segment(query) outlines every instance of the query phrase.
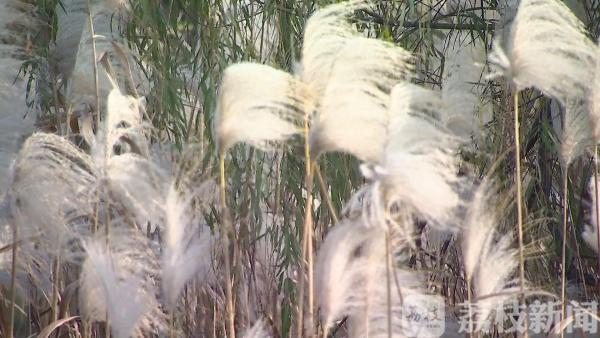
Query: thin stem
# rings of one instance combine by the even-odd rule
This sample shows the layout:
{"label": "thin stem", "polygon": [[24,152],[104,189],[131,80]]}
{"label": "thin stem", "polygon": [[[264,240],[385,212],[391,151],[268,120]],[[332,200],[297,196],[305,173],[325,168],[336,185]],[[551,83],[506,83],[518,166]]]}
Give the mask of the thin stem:
{"label": "thin stem", "polygon": [[171,310],[169,322],[169,338],[175,338],[175,332],[174,328],[175,324],[175,308],[174,306]]}
{"label": "thin stem", "polygon": [[51,319],[50,323],[55,323],[58,319],[58,298],[60,278],[60,256],[58,253],[52,266],[53,284],[51,303],[52,301],[51,308]]}
{"label": "thin stem", "polygon": [[297,330],[298,337],[303,337],[303,311],[305,286],[304,271],[306,268],[308,277],[308,302],[309,330],[313,330],[314,317],[314,291],[313,260],[313,248],[312,244],[313,240],[312,205],[313,203],[312,198],[313,176],[314,166],[311,160],[311,156],[309,140],[309,119],[306,115],[304,122],[305,156],[305,168],[306,172],[305,181],[306,196],[304,225],[303,229],[302,258],[302,272],[300,278],[299,303],[299,308]]}
{"label": "thin stem", "polygon": [[322,196],[322,197],[325,201],[334,224],[337,224],[339,221],[337,214],[332,202],[331,197],[321,173],[320,169],[316,163],[315,166],[315,171],[318,181]]}
{"label": "thin stem", "polygon": [[386,231],[386,285],[387,307],[387,328],[388,338],[392,338],[392,313],[391,278],[392,263],[391,259],[390,246],[389,231]]}
{"label": "thin stem", "polygon": [[16,293],[16,275],[17,259],[18,237],[18,230],[17,226],[13,222],[13,234],[12,255],[11,278],[11,283],[10,296],[11,302],[10,315],[10,319],[7,331],[7,338],[14,338],[14,328]]}
{"label": "thin stem", "polygon": [[473,320],[472,315],[473,317],[472,308],[472,298],[471,283],[471,279],[467,277],[466,279],[467,295],[468,316],[469,320],[468,330],[468,335],[469,337],[473,337]]}
{"label": "thin stem", "polygon": [[[567,237],[568,203],[568,164],[565,164],[563,171],[564,176],[563,179],[563,211],[562,242],[561,265],[561,323],[566,317],[566,302],[566,292],[565,294],[566,286],[566,249]],[[561,329],[561,338],[564,337],[564,333]]]}
{"label": "thin stem", "polygon": [[105,333],[105,338],[110,338],[111,334],[110,327],[111,325],[109,316],[107,310],[106,314],[106,318]]}
{"label": "thin stem", "polygon": [[225,168],[225,152],[220,152],[220,192],[222,211],[222,223],[221,234],[223,242],[223,246],[225,265],[226,287],[225,285],[226,299],[227,323],[228,337],[235,338],[234,315],[232,292],[232,278],[229,248],[229,238],[231,230],[231,221],[227,204],[226,195]]}
{"label": "thin stem", "polygon": [[93,65],[93,69],[95,88],[95,92],[96,96],[95,98],[96,102],[97,124],[98,129],[100,125],[100,108],[99,87],[99,83],[97,65],[96,60],[97,62],[97,52],[95,42],[95,33],[91,8],[90,0],[87,0],[88,14],[90,30],[92,41],[91,39],[92,45]]}
{"label": "thin stem", "polygon": [[88,317],[83,317],[81,322],[82,328],[81,330],[82,334],[82,338],[90,338],[91,336],[91,324],[87,318]]}
{"label": "thin stem", "polygon": [[[97,54],[95,42],[95,34],[90,0],[87,0],[88,15],[90,30],[92,41],[93,70],[94,78],[95,91],[96,113],[97,113],[96,120],[96,130],[98,131],[100,127],[100,109],[99,86],[99,82],[97,66],[96,59],[97,61]],[[100,203],[99,200],[99,190],[96,194],[97,200],[95,218],[91,228],[91,232],[95,233],[98,227],[98,211]],[[69,106],[69,111],[71,108]]]}
{"label": "thin stem", "polygon": [[[518,231],[519,259],[519,271],[520,293],[520,304],[524,305],[525,280],[524,257],[523,230],[523,214],[522,197],[521,166],[520,143],[519,103],[519,91],[516,91],[514,95],[514,109],[515,113],[514,120],[515,148],[516,170],[517,201]],[[525,317],[525,337],[528,337],[528,321]]]}
{"label": "thin stem", "polygon": [[[310,215],[306,218],[306,222],[309,227],[307,240],[308,240],[307,250],[308,260],[308,287],[309,295],[309,327],[314,330],[314,285],[313,252],[313,237],[314,237],[312,225],[312,211],[310,211]],[[312,206],[312,197],[309,197],[310,203]],[[311,176],[311,183],[312,181],[312,174]],[[308,208],[312,210],[312,207]]]}
{"label": "thin stem", "polygon": [[304,320],[303,316],[304,312],[304,290],[306,281],[305,280],[304,270],[306,263],[306,258],[305,254],[307,250],[306,248],[307,240],[306,242],[307,231],[303,230],[303,234],[301,246],[300,268],[299,273],[298,279],[299,285],[297,310],[296,331],[296,338],[303,338],[303,324]]}
{"label": "thin stem", "polygon": [[[599,198],[598,175],[598,144],[595,144],[594,151],[594,176],[595,204],[594,206],[595,214],[596,227],[598,251],[600,254],[600,212],[598,204]],[[600,272],[600,255],[597,255],[598,272]]]}

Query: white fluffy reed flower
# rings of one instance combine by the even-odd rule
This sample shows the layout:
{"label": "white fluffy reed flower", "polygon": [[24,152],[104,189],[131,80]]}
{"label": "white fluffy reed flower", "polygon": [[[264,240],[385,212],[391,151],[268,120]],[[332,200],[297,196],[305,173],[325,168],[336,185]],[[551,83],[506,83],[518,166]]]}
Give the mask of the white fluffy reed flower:
{"label": "white fluffy reed flower", "polygon": [[489,182],[483,181],[475,192],[469,205],[462,229],[462,238],[461,242],[462,248],[463,263],[465,270],[465,278],[470,281],[473,277],[479,265],[479,261],[484,250],[484,248],[490,244],[490,237],[493,233],[496,225],[495,217],[489,217],[494,213],[489,211],[491,208],[490,202],[491,190],[489,186]]}
{"label": "white fluffy reed flower", "polygon": [[[146,125],[143,120],[142,112],[144,108],[143,99],[135,98],[133,96],[125,95],[117,87],[113,87],[107,97],[106,109],[106,116],[98,133],[94,136],[91,131],[91,127],[88,123],[82,129],[87,142],[91,144],[92,150],[92,156],[97,164],[101,166],[107,165],[110,158],[121,153],[131,152],[142,156],[147,157],[149,153],[146,135]],[[87,122],[91,122],[88,117]]]}
{"label": "white fluffy reed flower", "polygon": [[449,44],[445,59],[442,86],[442,96],[446,105],[446,109],[442,119],[447,127],[455,134],[464,139],[481,136],[481,124],[487,118],[488,108],[486,97],[483,92],[483,87],[480,83],[482,79],[483,69],[482,65],[485,61],[485,52],[482,40],[472,39],[470,32],[458,32],[448,35],[446,40]]}
{"label": "white fluffy reed flower", "polygon": [[215,128],[219,147],[223,152],[241,141],[262,149],[269,149],[275,144],[286,140],[301,131],[301,123],[306,114],[312,110],[312,97],[305,85],[287,73],[264,65],[249,63],[243,63],[230,66],[225,70],[221,84],[217,112],[215,118]]}
{"label": "white fluffy reed flower", "polygon": [[[433,300],[434,296],[428,295],[424,286],[424,281],[419,278],[416,272],[397,268],[397,259],[401,256],[406,244],[402,237],[381,227],[366,227],[357,220],[346,220],[333,228],[327,235],[318,253],[315,273],[316,291],[316,298],[320,309],[321,319],[325,332],[332,328],[336,321],[348,315],[349,331],[351,337],[380,336],[388,336],[388,290],[384,284],[388,279],[388,271],[386,247],[386,236],[390,236],[389,240],[390,256],[392,261],[389,279],[390,287],[392,336],[410,336],[410,330],[415,328],[407,325],[407,315],[404,301],[409,296],[414,296],[420,300],[410,304],[414,306],[426,306],[425,302]],[[427,336],[423,331],[418,336]]]}
{"label": "white fluffy reed flower", "polygon": [[513,286],[514,282],[512,278],[518,265],[515,249],[511,248],[512,238],[511,234],[500,235],[497,229],[498,221],[494,206],[495,200],[491,197],[494,192],[489,181],[484,181],[477,189],[468,208],[461,239],[462,250],[466,279],[473,285],[476,306],[474,313],[477,317],[477,325],[483,325],[490,315],[496,310],[498,305],[517,297],[518,288]]}
{"label": "white fluffy reed flower", "polygon": [[255,322],[255,323],[250,329],[246,331],[242,337],[245,338],[266,338],[270,337],[270,334],[268,333],[262,320],[259,320]]}
{"label": "white fluffy reed flower", "polygon": [[8,196],[13,206],[11,210],[23,237],[43,235],[39,239],[42,247],[51,253],[55,254],[68,248],[67,242],[85,231],[84,228],[75,227],[80,224],[79,219],[91,214],[90,204],[92,187],[96,179],[96,174],[90,157],[64,138],[52,134],[36,133],[27,140],[17,157],[13,170],[13,181],[10,187]]}
{"label": "white fluffy reed flower", "polygon": [[335,226],[327,235],[318,252],[315,270],[316,299],[320,308],[321,320],[324,330],[331,328],[335,322],[345,316],[354,314],[360,307],[365,306],[365,286],[369,279],[377,277],[370,274],[371,269],[382,262],[371,261],[370,253],[379,246],[385,247],[385,231],[380,228],[372,227],[365,227],[358,221],[345,221]]}
{"label": "white fluffy reed flower", "polygon": [[197,218],[193,216],[193,211],[190,202],[195,198],[194,194],[182,196],[175,186],[171,186],[168,193],[164,210],[166,216],[164,250],[161,266],[162,272],[162,288],[168,309],[172,311],[176,306],[178,297],[185,284],[197,275],[206,278],[212,267],[212,254],[211,249],[215,242],[208,227],[199,232],[198,229]]}
{"label": "white fluffy reed flower", "polygon": [[341,151],[348,152],[363,160],[375,162],[380,157],[386,130],[389,94],[393,85],[410,77],[412,67],[410,54],[394,44],[379,40],[362,37],[349,21],[349,17],[355,10],[368,7],[371,2],[362,0],[346,2],[329,6],[317,11],[309,20],[305,29],[301,63],[298,78],[266,66],[254,64],[238,64],[229,67],[225,72],[221,86],[215,127],[220,148],[225,149],[238,142],[245,142],[260,148],[267,149],[274,143],[284,141],[301,131],[300,121],[305,118],[311,118],[310,141],[313,157],[328,151]]}
{"label": "white fluffy reed flower", "polygon": [[410,77],[412,69],[411,55],[403,49],[391,43],[362,37],[349,21],[349,17],[355,10],[367,8],[372,4],[368,1],[350,1],[329,6],[317,12],[309,19],[305,30],[300,77],[316,94],[316,114],[311,122],[310,143],[315,157],[322,153],[330,151],[341,151],[350,153],[364,161],[377,163],[380,158],[386,135],[386,127],[388,120],[388,106],[390,89],[397,83]]}
{"label": "white fluffy reed flower", "polygon": [[379,179],[384,192],[384,199],[390,205],[407,205],[416,211],[418,216],[440,229],[450,230],[454,228],[455,212],[463,205],[461,193],[465,186],[465,178],[458,177],[458,165],[455,153],[458,142],[456,137],[449,133],[442,124],[440,117],[444,107],[440,97],[436,92],[410,84],[399,84],[391,91],[390,118],[388,129],[388,135],[381,162],[382,174]]}
{"label": "white fluffy reed flower", "polygon": [[105,118],[102,122],[100,130],[94,135],[91,126],[91,117],[87,117],[81,130],[91,147],[91,156],[97,177],[96,183],[93,187],[99,190],[100,196],[106,197],[111,196],[111,203],[119,204],[125,207],[129,214],[139,226],[144,227],[150,222],[154,223],[162,217],[160,210],[161,203],[159,199],[163,199],[167,192],[165,181],[167,181],[167,171],[155,164],[149,156],[149,149],[146,131],[146,125],[142,118],[143,100],[124,94],[117,88],[113,88],[107,98],[107,109]]}
{"label": "white fluffy reed flower", "polygon": [[144,229],[148,223],[153,227],[162,219],[164,214],[162,210],[168,190],[167,183],[169,177],[165,171],[150,159],[131,153],[126,153],[121,155],[111,157],[107,162],[102,179],[95,185],[99,189],[109,189],[104,191],[110,194],[111,203],[122,205],[127,212],[128,216],[132,218],[138,226]]}
{"label": "white fluffy reed flower", "polygon": [[587,97],[590,85],[593,81],[591,69],[595,66],[596,51],[591,40],[587,38],[583,24],[561,0],[522,0],[519,5],[518,11],[511,25],[505,48],[501,46],[500,38],[496,39],[493,50],[489,57],[490,62],[496,67],[496,72],[491,76],[504,75],[515,85],[517,90],[534,87],[540,90],[545,94],[560,101],[567,109],[563,130],[561,154],[563,165],[569,164],[574,158],[582,153],[589,144],[590,140],[589,120],[587,116],[587,109],[582,101]]}
{"label": "white fluffy reed flower", "polygon": [[394,85],[410,77],[412,67],[410,54],[398,46],[379,40],[360,37],[352,37],[347,40],[337,56],[330,70],[330,75],[318,103],[317,112],[312,122],[310,138],[311,148],[315,149],[315,155],[330,151],[342,151],[352,154],[362,160],[372,163],[377,163],[381,157],[387,134],[389,99],[391,90]]}
{"label": "white fluffy reed flower", "polygon": [[84,314],[90,319],[96,321],[105,321],[108,317],[113,335],[119,338],[125,338],[153,332],[164,323],[153,292],[155,292],[151,276],[156,273],[152,253],[148,248],[144,238],[136,233],[124,231],[112,231],[109,243],[106,238],[97,238],[84,242],[86,257],[82,267],[80,301]]}
{"label": "white fluffy reed flower", "polygon": [[489,58],[492,65],[497,67],[497,75],[503,75],[510,79],[519,89],[536,87],[546,94],[564,102],[581,88],[589,85],[591,77],[590,65],[595,59],[593,43],[586,35],[584,25],[570,10],[563,2],[556,0],[524,0],[520,2],[517,14],[510,27],[506,47],[501,47],[500,39],[496,39],[494,48]]}
{"label": "white fluffy reed flower", "polygon": [[[148,149],[145,126],[143,119],[144,99],[140,99],[129,95],[125,95],[117,88],[113,88],[110,92],[107,99],[107,112],[105,125],[106,141],[106,146],[114,152],[117,145],[121,147],[128,147],[130,151],[144,156],[148,156]],[[120,151],[125,152],[122,148]]]}
{"label": "white fluffy reed flower", "polygon": [[[385,283],[387,278],[384,264],[379,264],[379,278],[372,278],[365,293],[367,300],[366,306],[359,309],[356,314],[348,318],[348,329],[349,337],[355,338],[366,337],[382,338],[389,337],[417,337],[428,338],[439,337],[440,333],[434,325],[430,326],[414,316],[431,316],[435,308],[442,308],[444,303],[441,297],[428,293],[426,287],[427,281],[416,271],[392,267],[390,274],[391,284],[389,297]],[[391,313],[391,329],[388,325],[388,318]],[[392,301],[388,308],[388,299]],[[380,261],[384,262],[382,257]]]}
{"label": "white fluffy reed flower", "polygon": [[363,0],[352,0],[339,3],[325,7],[315,12],[307,21],[304,33],[304,38],[302,50],[302,58],[300,66],[300,79],[318,94],[324,93],[327,85],[332,75],[332,70],[337,59],[345,47],[348,40],[356,36],[356,30],[347,18],[356,10],[367,7],[370,2]]}

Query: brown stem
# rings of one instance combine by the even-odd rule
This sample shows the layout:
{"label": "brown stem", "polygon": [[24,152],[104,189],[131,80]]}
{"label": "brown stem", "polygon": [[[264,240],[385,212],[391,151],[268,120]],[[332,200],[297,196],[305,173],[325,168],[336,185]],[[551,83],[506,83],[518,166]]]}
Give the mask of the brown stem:
{"label": "brown stem", "polygon": [[336,224],[339,222],[339,219],[336,212],[332,202],[331,197],[328,190],[320,170],[319,166],[315,163],[315,171],[318,181],[322,197],[325,201],[332,219],[333,223]]}
{"label": "brown stem", "polygon": [[[521,295],[520,293],[520,305],[524,304],[525,283],[524,256],[523,229],[523,216],[522,193],[522,185],[520,145],[520,140],[519,105],[519,91],[516,91],[514,95],[514,109],[515,113],[514,120],[515,149],[516,169],[516,179],[517,194],[518,234],[519,256],[519,278]],[[528,321],[525,317],[525,332],[524,337],[528,337]]]}
{"label": "brown stem", "polygon": [[229,248],[229,237],[231,233],[231,220],[229,215],[229,211],[227,206],[226,197],[225,168],[225,153],[221,151],[220,158],[220,191],[222,214],[222,219],[221,236],[222,236],[225,265],[225,274],[226,284],[225,282],[226,301],[227,321],[228,337],[235,338],[234,312],[232,292],[232,278]]}
{"label": "brown stem", "polygon": [[597,255],[597,259],[598,273],[600,273],[600,212],[598,205],[599,199],[598,175],[598,145],[596,144],[594,148],[594,180],[595,200],[595,204],[594,206],[595,210],[597,241],[598,246],[597,251],[599,255]]}
{"label": "brown stem", "polygon": [[[561,265],[562,269],[561,270],[561,323],[566,317],[566,307],[565,309],[566,301],[566,255],[567,231],[568,209],[568,164],[564,166],[563,175],[564,173],[563,182],[563,211],[562,242]],[[564,337],[564,332],[565,331],[561,330],[561,338]]]}
{"label": "brown stem", "polygon": [[10,297],[11,301],[10,314],[10,320],[8,324],[7,335],[8,338],[14,338],[14,325],[16,301],[16,275],[17,259],[18,237],[18,230],[17,226],[13,223],[13,236],[12,255],[11,278],[11,282]]}

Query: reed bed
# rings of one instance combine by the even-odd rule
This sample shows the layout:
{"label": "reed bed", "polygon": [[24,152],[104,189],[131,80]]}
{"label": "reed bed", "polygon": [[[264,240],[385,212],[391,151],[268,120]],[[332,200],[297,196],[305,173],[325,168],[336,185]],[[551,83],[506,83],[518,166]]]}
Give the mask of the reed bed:
{"label": "reed bed", "polygon": [[457,1],[238,1],[5,0],[0,6],[0,59],[21,68],[0,66],[0,86],[20,99],[0,93],[0,254],[0,335],[4,337],[497,337],[597,336],[600,289],[598,159],[600,132],[600,2],[587,0]]}

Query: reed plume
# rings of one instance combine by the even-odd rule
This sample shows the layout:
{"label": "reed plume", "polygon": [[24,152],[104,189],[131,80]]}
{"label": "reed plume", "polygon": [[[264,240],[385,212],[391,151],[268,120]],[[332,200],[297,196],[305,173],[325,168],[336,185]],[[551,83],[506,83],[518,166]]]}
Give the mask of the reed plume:
{"label": "reed plume", "polygon": [[518,267],[517,250],[510,247],[513,239],[511,234],[500,234],[498,227],[498,218],[497,211],[492,206],[497,205],[498,200],[494,197],[497,193],[493,184],[489,179],[484,179],[474,193],[468,207],[464,224],[462,226],[461,240],[463,263],[468,287],[472,287],[474,291],[474,311],[471,315],[476,316],[474,329],[478,331],[483,329],[485,323],[489,323],[490,316],[507,301],[516,299],[519,293],[519,288],[515,286],[514,276]]}
{"label": "reed plume", "polygon": [[352,14],[357,10],[369,7],[369,1],[363,0],[352,0],[350,1],[342,2],[322,8],[314,13],[307,21],[304,32],[304,36],[302,50],[302,59],[299,68],[300,79],[316,93],[320,95],[324,93],[332,75],[332,69],[338,58],[349,40],[356,36],[357,32],[349,19]]}
{"label": "reed plume", "polygon": [[446,107],[443,117],[444,124],[456,135],[466,140],[473,138],[477,141],[482,135],[482,123],[486,120],[488,107],[482,85],[483,65],[485,58],[485,51],[482,42],[471,38],[470,34],[460,31],[453,34],[449,34],[447,38],[449,45],[444,63],[444,69],[442,87],[442,97]]}
{"label": "reed plume", "polygon": [[[389,129],[381,164],[383,174],[380,177],[385,200],[388,205],[407,205],[416,211],[418,216],[440,229],[452,231],[456,230],[455,215],[463,203],[462,196],[466,188],[466,177],[458,177],[458,161],[456,157],[456,149],[460,140],[448,131],[441,121],[444,105],[440,97],[436,92],[410,84],[400,84],[394,87],[391,96]],[[419,180],[413,178],[418,174]]]}
{"label": "reed plume", "polygon": [[[344,220],[329,232],[318,252],[316,268],[316,285],[318,305],[321,311],[321,320],[325,336],[340,318],[348,316],[349,337],[430,336],[426,329],[415,326],[408,318],[410,309],[420,308],[419,313],[424,313],[424,308],[434,301],[438,304],[442,304],[441,300],[429,294],[423,286],[425,282],[418,272],[397,267],[404,262],[407,245],[402,236],[398,236],[394,229],[387,229],[383,227],[367,227],[359,220]],[[389,288],[383,287],[382,282],[386,280],[390,281]],[[390,272],[387,257],[392,259]]]}
{"label": "reed plume", "polygon": [[127,231],[122,232],[115,230],[112,235],[109,243],[105,237],[90,239],[84,243],[86,257],[82,267],[81,281],[82,297],[80,301],[85,315],[91,320],[102,321],[108,320],[113,335],[122,338],[133,336],[140,336],[144,333],[151,333],[164,328],[164,319],[158,308],[158,304],[154,295],[155,287],[151,278],[156,272],[156,266],[153,260],[153,255],[144,238],[138,234]]}
{"label": "reed plume", "polygon": [[182,196],[176,187],[172,185],[167,196],[164,210],[166,217],[164,251],[162,258],[162,289],[165,296],[167,308],[172,312],[175,308],[179,295],[184,286],[193,278],[199,275],[206,279],[212,269],[212,259],[211,250],[215,241],[208,227],[204,227],[199,233],[196,229],[199,218],[194,216],[191,203],[192,199],[197,197],[193,193]]}
{"label": "reed plume", "polygon": [[[365,305],[365,298],[364,287],[367,279],[373,277],[368,274],[371,267],[370,254],[374,246],[384,244],[381,229],[371,227],[367,228],[358,221],[343,221],[330,231],[318,252],[315,270],[315,283],[316,297],[321,313],[321,322],[326,333],[335,322],[345,316],[354,314],[358,308]],[[364,292],[356,292],[360,289]]]}
{"label": "reed plume", "polygon": [[248,63],[243,63],[230,66],[225,70],[221,83],[218,106],[215,117],[215,127],[218,145],[223,153],[238,142],[244,142],[262,149],[271,149],[276,144],[286,140],[301,131],[301,125],[305,115],[312,110],[311,106],[312,102],[311,93],[308,88],[298,80],[284,72],[264,65]]}
{"label": "reed plume", "polygon": [[517,182],[517,197],[521,292],[524,292],[523,215],[522,199],[519,129],[519,112],[518,91],[534,86],[548,96],[556,99],[566,108],[561,139],[560,159],[563,173],[563,195],[562,268],[561,301],[563,305],[563,318],[565,314],[566,256],[568,195],[568,168],[571,162],[587,150],[591,140],[590,121],[583,98],[587,96],[592,79],[589,70],[593,67],[595,55],[594,45],[586,36],[584,26],[565,4],[557,0],[526,0],[520,2],[517,13],[509,29],[506,45],[502,48],[500,38],[496,38],[489,60],[496,69],[495,75],[505,75],[515,88],[515,143]]}
{"label": "reed plume", "polygon": [[589,121],[584,103],[580,101],[589,91],[589,86],[593,81],[591,69],[595,66],[595,45],[586,35],[584,25],[563,2],[556,0],[525,0],[520,2],[517,13],[509,29],[504,47],[500,37],[496,38],[492,52],[488,58],[494,69],[491,77],[502,75],[511,81],[517,91],[532,87],[539,89],[546,95],[556,99],[564,105],[566,109],[561,148],[561,159],[563,166],[570,164],[573,159],[583,153],[590,144]]}
{"label": "reed plume", "polygon": [[412,73],[411,57],[409,53],[391,43],[356,36],[348,38],[332,66],[323,94],[319,99],[317,112],[313,118],[310,134],[311,147],[315,158],[320,154],[330,151],[340,151],[349,153],[366,162],[375,163],[379,162],[386,141],[390,93],[394,85],[408,79]]}
{"label": "reed plume", "polygon": [[266,330],[265,326],[262,320],[259,320],[255,322],[255,323],[250,329],[246,331],[242,337],[245,338],[267,338],[271,337]]}
{"label": "reed plume", "polygon": [[92,188],[96,181],[96,171],[90,157],[64,138],[52,134],[36,133],[27,140],[18,155],[13,170],[13,181],[10,187],[9,197],[15,225],[19,227],[22,236],[38,238],[43,233],[39,238],[42,248],[53,255],[60,252],[68,253],[70,240],[87,233],[85,222],[81,222],[91,213]]}

